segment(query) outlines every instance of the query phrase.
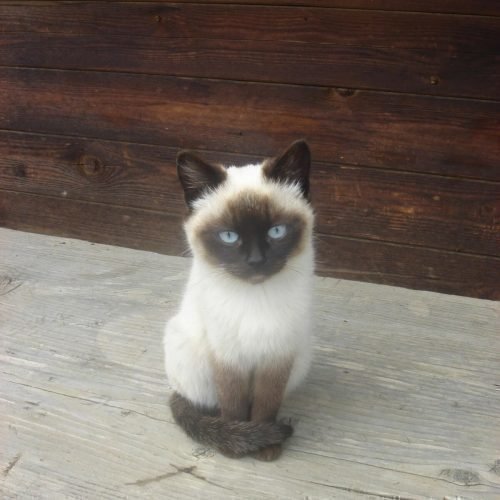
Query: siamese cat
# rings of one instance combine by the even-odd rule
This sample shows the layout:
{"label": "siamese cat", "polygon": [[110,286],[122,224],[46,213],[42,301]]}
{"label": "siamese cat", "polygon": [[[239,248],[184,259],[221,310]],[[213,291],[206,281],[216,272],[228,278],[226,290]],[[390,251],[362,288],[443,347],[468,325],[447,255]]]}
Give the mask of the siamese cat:
{"label": "siamese cat", "polygon": [[170,403],[174,419],[192,439],[216,449],[226,456],[239,457],[250,454],[262,460],[272,460],[279,457],[282,443],[294,432],[291,423],[276,419],[283,398],[303,380],[309,368],[311,354],[310,327],[314,257],[312,237],[314,215],[309,200],[310,149],[305,141],[296,141],[281,155],[258,164],[225,167],[207,162],[188,151],[181,151],[177,158],[177,167],[189,212],[184,228],[193,257],[192,268],[179,311],[166,325],[164,338],[165,364],[168,380],[174,391]]}

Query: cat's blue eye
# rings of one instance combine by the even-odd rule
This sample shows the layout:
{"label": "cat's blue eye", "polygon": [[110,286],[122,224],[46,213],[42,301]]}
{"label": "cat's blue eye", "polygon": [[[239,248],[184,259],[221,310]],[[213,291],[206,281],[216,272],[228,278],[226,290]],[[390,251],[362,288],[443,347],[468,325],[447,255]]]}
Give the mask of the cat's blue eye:
{"label": "cat's blue eye", "polygon": [[287,229],[286,225],[282,224],[278,225],[276,225],[272,227],[268,230],[268,236],[272,239],[279,239],[283,238],[286,234],[287,233]]}
{"label": "cat's blue eye", "polygon": [[218,233],[219,238],[225,243],[228,244],[232,244],[236,243],[239,239],[239,236],[237,232],[226,230],[227,231],[222,231]]}

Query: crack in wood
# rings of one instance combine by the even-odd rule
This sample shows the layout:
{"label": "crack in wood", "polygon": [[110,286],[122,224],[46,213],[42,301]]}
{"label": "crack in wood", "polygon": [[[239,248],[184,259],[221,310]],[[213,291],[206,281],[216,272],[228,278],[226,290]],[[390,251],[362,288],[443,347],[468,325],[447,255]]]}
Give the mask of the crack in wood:
{"label": "crack in wood", "polygon": [[209,480],[204,476],[195,472],[197,466],[184,467],[180,467],[173,464],[169,464],[177,470],[159,475],[153,477],[135,481],[136,482],[125,483],[125,485],[145,486],[145,485],[161,481],[168,478],[176,476],[183,473],[188,474],[196,478],[206,482],[214,486],[230,491],[232,491],[231,489]]}
{"label": "crack in wood", "polygon": [[348,492],[371,496],[372,497],[394,500],[416,500],[416,497],[404,497],[400,495],[396,494],[390,494],[380,493],[369,491],[353,488],[334,485],[313,481],[308,481],[309,483],[330,488]]}
{"label": "crack in wood", "polygon": [[[194,472],[194,470],[190,472],[187,472],[194,477],[198,479],[202,480],[207,483],[215,486],[229,491],[233,491],[232,489],[228,488],[217,483],[209,480],[205,477],[201,475]],[[195,467],[192,468],[195,469]]]}
{"label": "crack in wood", "polygon": [[2,293],[0,293],[0,296],[4,296],[8,294],[9,294],[17,289],[24,284],[22,282],[20,283],[6,291]]}
{"label": "crack in wood", "polygon": [[22,386],[43,391],[49,393],[61,396],[83,401],[92,403],[116,409],[123,411],[129,412],[128,414],[132,413],[146,417],[146,418],[166,423],[171,423],[170,421],[151,416],[133,409],[125,408],[115,405],[110,404],[106,402],[78,396],[71,395],[64,393],[43,388],[24,383],[11,381],[11,383]]}
{"label": "crack in wood", "polygon": [[[479,486],[486,486],[491,487],[491,486],[481,482],[466,484],[447,479],[441,473],[439,477],[425,475],[381,466],[338,457],[331,457],[331,456],[313,452],[294,449],[296,450],[292,450],[299,453],[303,453],[325,458],[329,458],[354,464],[370,467],[400,474],[407,474],[415,477],[437,481],[442,481],[442,482],[459,486],[466,486],[470,487]],[[406,500],[402,497],[398,496],[390,496],[387,498],[396,498],[399,500]],[[325,484],[324,486],[329,486],[333,488],[334,486]],[[497,489],[497,485],[493,485],[494,488]],[[323,483],[318,483],[316,484],[320,485]],[[413,498],[408,500],[414,500]]]}
{"label": "crack in wood", "polygon": [[131,485],[144,486],[148,484],[161,481],[170,477],[172,477],[182,473],[186,473],[191,474],[192,470],[196,468],[196,466],[181,468],[174,466],[177,470],[172,472],[166,473],[161,474],[153,477],[140,480],[133,482],[125,483],[125,485]]}
{"label": "crack in wood", "polygon": [[13,469],[20,459],[22,455],[21,453],[18,453],[8,464],[6,468],[3,470],[3,474],[5,478],[11,471]]}

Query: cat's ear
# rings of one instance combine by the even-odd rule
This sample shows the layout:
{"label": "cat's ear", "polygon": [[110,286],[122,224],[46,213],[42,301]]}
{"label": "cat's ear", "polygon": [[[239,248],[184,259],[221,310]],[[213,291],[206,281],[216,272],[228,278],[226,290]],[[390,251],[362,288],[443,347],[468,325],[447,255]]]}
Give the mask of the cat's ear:
{"label": "cat's ear", "polygon": [[183,187],[186,203],[191,210],[194,202],[204,194],[208,189],[213,189],[226,180],[226,169],[220,165],[213,165],[201,159],[189,150],[184,150],[179,152],[176,159],[178,176]]}
{"label": "cat's ear", "polygon": [[311,160],[310,150],[308,145],[303,139],[295,142],[281,155],[268,161],[264,167],[264,174],[269,178],[279,182],[296,183],[300,188],[304,197],[309,200],[309,176]]}

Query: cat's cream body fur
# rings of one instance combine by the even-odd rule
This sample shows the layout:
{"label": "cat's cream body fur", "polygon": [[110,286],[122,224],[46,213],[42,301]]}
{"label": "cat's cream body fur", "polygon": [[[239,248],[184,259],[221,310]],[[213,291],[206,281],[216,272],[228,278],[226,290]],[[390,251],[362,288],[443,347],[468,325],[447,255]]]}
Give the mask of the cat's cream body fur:
{"label": "cat's cream body fur", "polygon": [[[251,372],[258,364],[280,362],[285,359],[292,359],[292,367],[285,393],[296,387],[306,375],[310,361],[311,302],[314,261],[312,242],[313,211],[301,197],[298,186],[278,184],[266,178],[262,172],[262,165],[249,165],[245,167],[231,167],[227,169],[227,180],[224,185],[196,201],[194,212],[184,226],[194,257],[188,282],[179,311],[166,325],[164,338],[165,366],[170,386],[194,403],[205,406],[216,406],[218,402],[212,370],[211,359],[244,372]],[[203,249],[194,236],[197,229],[224,209],[229,201],[244,196],[249,192],[270,196],[275,205],[284,211],[299,213],[306,222],[301,251],[290,258],[282,270],[261,283],[250,283],[225,272],[204,258]]]}

